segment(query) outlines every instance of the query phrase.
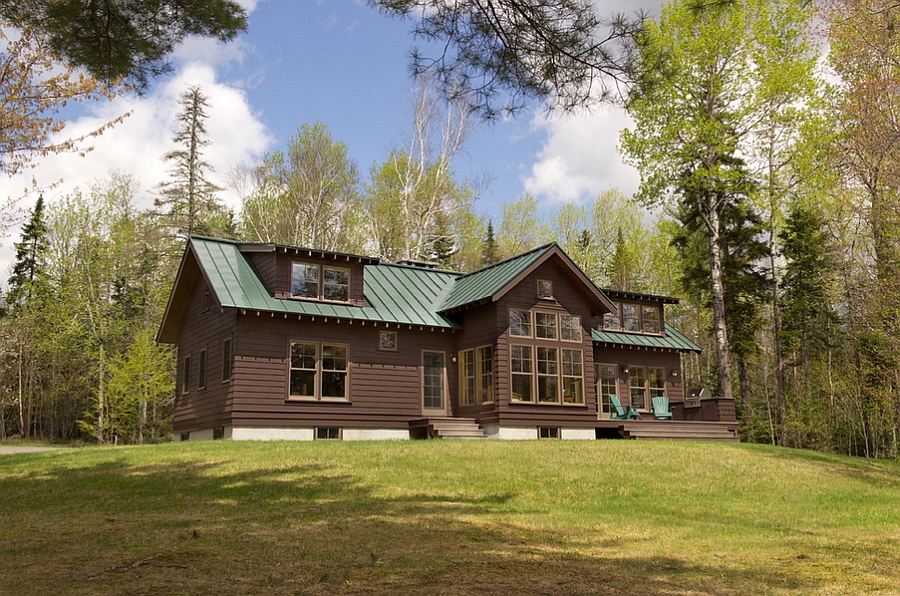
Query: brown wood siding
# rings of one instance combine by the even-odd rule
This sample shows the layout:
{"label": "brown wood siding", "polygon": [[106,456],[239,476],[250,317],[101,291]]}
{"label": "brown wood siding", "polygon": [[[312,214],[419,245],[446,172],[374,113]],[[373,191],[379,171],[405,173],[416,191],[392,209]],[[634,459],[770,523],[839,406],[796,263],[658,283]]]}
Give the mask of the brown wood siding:
{"label": "brown wood siding", "polygon": [[[176,398],[173,425],[175,433],[226,426],[230,421],[228,409],[232,386],[232,382],[222,382],[222,363],[224,340],[231,339],[233,353],[235,341],[233,335],[236,314],[233,309],[222,310],[211,296],[210,307],[206,308],[206,284],[200,278],[194,285],[179,336],[176,387]],[[206,349],[206,386],[199,389],[199,353]],[[183,394],[184,363],[186,355],[191,355],[190,392]]]}
{"label": "brown wood siding", "polygon": [[628,376],[623,370],[625,366],[661,367],[665,369],[666,377],[666,394],[672,404],[683,402],[683,389],[681,380],[680,353],[671,351],[638,349],[622,347],[605,347],[597,346],[594,350],[593,358],[596,363],[616,365],[617,377],[618,396],[622,405],[630,405],[630,389],[628,383]]}
{"label": "brown wood siding", "polygon": [[[496,355],[498,401],[493,423],[505,426],[547,426],[592,427],[597,419],[593,372],[593,350],[589,326],[592,316],[592,302],[587,292],[556,259],[550,259],[526,277],[499,300],[496,306],[496,316],[498,335]],[[577,349],[582,350],[582,357],[585,401],[584,405],[519,403],[511,401],[509,351],[509,343]],[[509,336],[508,323],[508,312],[510,308],[581,316],[582,338],[580,343]],[[553,300],[537,298],[537,279],[552,281],[553,285]]]}
{"label": "brown wood siding", "polygon": [[342,258],[337,258],[308,256],[303,250],[296,254],[292,249],[287,252],[278,252],[274,278],[274,284],[269,287],[274,295],[290,297],[291,287],[292,263],[296,262],[311,263],[327,266],[341,267],[350,270],[349,303],[355,306],[365,306],[364,294],[363,265],[355,260],[346,260]]}
{"label": "brown wood siding", "polygon": [[273,292],[277,284],[277,260],[274,252],[268,252],[264,253],[250,253],[250,258],[253,265],[256,269],[269,291]]}
{"label": "brown wood siding", "polygon": [[[455,376],[451,359],[455,339],[450,331],[422,331],[391,327],[398,335],[398,350],[393,352],[378,350],[378,332],[388,328],[383,325],[324,322],[278,316],[248,314],[239,316],[235,365],[233,419],[235,424],[251,426],[306,426],[319,425],[382,428],[408,428],[409,420],[421,418],[421,386],[420,367],[422,350],[442,351],[446,354],[450,395],[455,391]],[[349,401],[288,400],[289,361],[288,354],[291,340],[344,344],[349,346]]]}

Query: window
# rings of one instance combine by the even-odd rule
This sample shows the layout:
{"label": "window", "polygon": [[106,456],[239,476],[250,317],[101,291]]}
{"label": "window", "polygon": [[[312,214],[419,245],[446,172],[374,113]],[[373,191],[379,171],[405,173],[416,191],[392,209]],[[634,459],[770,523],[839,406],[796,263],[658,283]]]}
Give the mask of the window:
{"label": "window", "polygon": [[538,345],[537,350],[537,385],[538,401],[542,403],[555,402],[559,401],[559,379],[558,352],[557,348],[542,347]]}
{"label": "window", "polygon": [[206,382],[206,357],[207,353],[206,350],[201,350],[199,354],[198,384],[198,389],[202,389],[205,388]]}
{"label": "window", "polygon": [[319,273],[319,269],[318,265],[299,263],[292,263],[292,278],[291,293],[293,297],[318,298],[319,294],[318,289]]}
{"label": "window", "polygon": [[476,350],[478,370],[477,370],[479,382],[478,385],[478,403],[493,402],[493,350],[492,346],[481,347]]}
{"label": "window", "polygon": [[529,402],[533,402],[533,364],[532,347],[521,345],[510,345],[512,400],[516,401]]}
{"label": "window", "polygon": [[444,352],[422,352],[422,365],[423,409],[440,410],[444,409],[445,381]]}
{"label": "window", "polygon": [[538,427],[538,439],[560,439],[560,429],[557,427]]}
{"label": "window", "polygon": [[290,351],[290,383],[289,398],[324,399],[339,399],[343,400],[348,398],[348,386],[347,379],[349,364],[347,345],[310,342],[292,341]]}
{"label": "window", "polygon": [[538,298],[545,299],[553,299],[553,286],[551,280],[543,280],[539,279],[537,282],[537,294]]}
{"label": "window", "polygon": [[620,308],[622,315],[623,324],[622,328],[627,331],[640,331],[639,313],[636,305],[632,304],[622,304]]}
{"label": "window", "polygon": [[321,387],[321,395],[322,399],[332,398],[347,399],[347,370],[348,366],[347,355],[347,347],[343,345],[327,344],[322,344],[321,372],[322,376]]}
{"label": "window", "polygon": [[618,396],[617,379],[617,366],[609,364],[595,364],[595,383],[597,394],[597,400],[600,413],[607,413],[611,412],[611,405],[609,399],[609,395],[614,395]]}
{"label": "window", "polygon": [[547,313],[535,312],[535,335],[537,338],[548,339],[557,339],[557,321],[556,314],[552,313]]}
{"label": "window", "polygon": [[341,429],[338,427],[319,427],[315,429],[315,440],[341,440]]}
{"label": "window", "polygon": [[493,401],[493,346],[485,346],[480,348],[461,351],[459,360],[460,372],[460,404],[466,404],[484,403]]}
{"label": "window", "polygon": [[383,351],[397,351],[397,332],[395,331],[381,330],[383,331],[379,331],[379,337],[378,350]]}
{"label": "window", "polygon": [[603,313],[603,328],[609,330],[620,330],[621,326],[618,313]]}
{"label": "window", "polygon": [[651,400],[655,397],[666,397],[665,378],[665,370],[662,368],[648,368],[648,381],[649,397]]}
{"label": "window", "polygon": [[341,301],[345,302],[349,300],[349,269],[330,267],[323,267],[323,268],[323,298],[326,300]]}
{"label": "window", "polygon": [[581,341],[581,320],[579,316],[564,314],[560,314],[560,339],[567,341]]}
{"label": "window", "polygon": [[646,305],[641,307],[643,330],[646,333],[660,334],[660,310],[658,306],[648,306]]}
{"label": "window", "polygon": [[584,388],[582,354],[581,350],[561,349],[562,361],[563,399],[564,403],[584,404]]}
{"label": "window", "polygon": [[514,309],[509,309],[509,319],[510,329],[509,334],[512,336],[527,337],[531,337],[531,320],[530,311]]}
{"label": "window", "polygon": [[301,298],[320,299],[343,302],[349,301],[349,285],[350,269],[327,266],[321,267],[317,264],[303,263],[292,263],[291,278],[291,296]]}
{"label": "window", "polygon": [[646,395],[647,389],[646,380],[646,369],[643,367],[629,366],[629,382],[631,397],[631,405],[640,409],[646,408]]}
{"label": "window", "polygon": [[222,368],[222,382],[229,381],[231,378],[231,371],[232,367],[231,360],[232,359],[231,352],[231,340],[229,339],[224,341],[223,345]]}
{"label": "window", "polygon": [[460,385],[461,393],[460,400],[461,404],[471,404],[476,403],[475,380],[475,351],[471,349],[460,352],[459,362],[460,370]]}
{"label": "window", "polygon": [[189,355],[184,358],[184,363],[182,385],[182,393],[188,393],[190,390],[191,359]]}

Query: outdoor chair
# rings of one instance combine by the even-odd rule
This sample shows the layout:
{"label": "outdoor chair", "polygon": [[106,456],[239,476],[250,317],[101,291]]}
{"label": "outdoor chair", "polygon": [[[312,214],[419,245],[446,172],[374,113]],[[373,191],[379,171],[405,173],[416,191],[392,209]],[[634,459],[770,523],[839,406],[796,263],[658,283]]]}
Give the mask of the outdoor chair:
{"label": "outdoor chair", "polygon": [[670,409],[668,397],[653,397],[652,399],[653,413],[654,420],[673,420],[673,415]]}
{"label": "outdoor chair", "polygon": [[640,415],[636,407],[630,405],[628,406],[622,406],[616,395],[609,394],[609,400],[615,411],[610,413],[610,420],[620,420],[639,419]]}

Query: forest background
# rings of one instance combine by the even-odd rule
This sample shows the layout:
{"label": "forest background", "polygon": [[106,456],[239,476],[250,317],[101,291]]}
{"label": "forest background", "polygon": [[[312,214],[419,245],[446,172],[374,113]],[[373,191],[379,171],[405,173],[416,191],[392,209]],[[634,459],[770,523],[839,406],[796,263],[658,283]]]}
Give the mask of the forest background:
{"label": "forest background", "polygon": [[[736,397],[743,440],[877,457],[897,457],[900,419],[900,114],[897,107],[900,48],[894,26],[900,10],[891,4],[844,0],[824,3],[748,0],[703,5],[675,0],[655,19],[598,21],[577,12],[580,2],[549,3],[546,11],[574,9],[573,28],[605,26],[619,53],[592,42],[591,67],[584,69],[579,52],[545,53],[532,78],[483,62],[504,76],[477,79],[458,62],[418,77],[407,139],[362,175],[342,142],[320,121],[304,124],[279,151],[268,152],[261,162],[229,171],[228,187],[241,198],[239,209],[226,208],[209,176],[208,99],[200,86],[183,90],[171,151],[161,157],[168,174],[152,190],[149,210],[129,172],[119,172],[47,205],[37,191],[20,235],[0,321],[0,440],[15,435],[53,440],[139,443],[169,440],[174,391],[174,352],[154,339],[187,236],[199,234],[439,263],[443,267],[468,272],[554,239],[599,287],[680,297],[666,317],[705,349],[683,361],[685,385]],[[502,205],[497,218],[479,214],[485,181],[457,177],[454,162],[481,121],[513,113],[535,97],[562,111],[595,102],[621,101],[635,123],[622,135],[621,152],[641,173],[641,190],[632,198],[613,188],[588,201],[543,210],[529,194]],[[79,139],[59,143],[63,122],[53,116],[62,103],[132,93],[163,71],[99,72],[61,69],[51,38],[1,2],[4,20],[22,28],[6,39],[3,115],[23,115],[3,131],[3,172],[13,176],[50,153],[83,150]],[[211,35],[226,39],[243,25],[223,21]],[[468,39],[455,31],[436,31],[462,48]],[[400,14],[414,2],[374,2]],[[553,77],[560,72],[583,72],[588,78]],[[484,80],[510,83],[502,94]],[[519,40],[512,17],[507,40]],[[417,27],[434,26],[425,12]],[[101,134],[114,120],[85,135]]]}

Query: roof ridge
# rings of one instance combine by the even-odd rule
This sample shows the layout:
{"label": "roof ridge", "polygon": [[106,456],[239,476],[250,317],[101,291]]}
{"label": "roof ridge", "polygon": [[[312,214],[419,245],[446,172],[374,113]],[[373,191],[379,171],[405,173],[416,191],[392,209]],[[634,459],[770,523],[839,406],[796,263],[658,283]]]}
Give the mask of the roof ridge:
{"label": "roof ridge", "polygon": [[377,267],[390,266],[410,270],[414,270],[426,273],[436,273],[447,274],[457,276],[462,276],[469,275],[466,273],[450,270],[434,268],[428,268],[391,262],[379,262],[378,264],[373,266]]}
{"label": "roof ridge", "polygon": [[557,241],[553,241],[537,247],[536,247],[502,260],[483,267],[474,271],[462,274],[464,278],[475,274],[483,272],[514,260],[516,260],[536,252],[546,250],[554,246],[558,246]]}

